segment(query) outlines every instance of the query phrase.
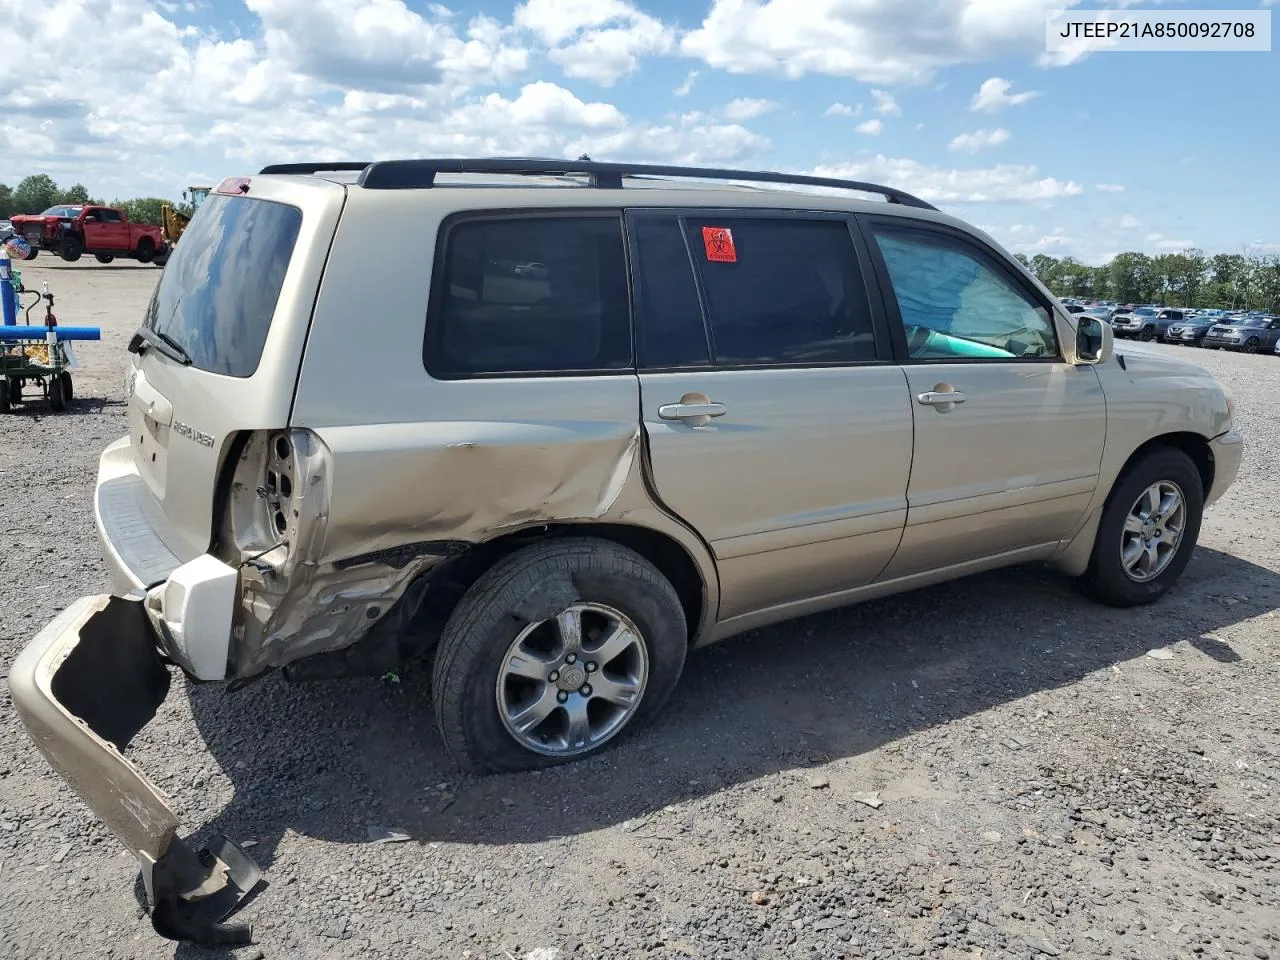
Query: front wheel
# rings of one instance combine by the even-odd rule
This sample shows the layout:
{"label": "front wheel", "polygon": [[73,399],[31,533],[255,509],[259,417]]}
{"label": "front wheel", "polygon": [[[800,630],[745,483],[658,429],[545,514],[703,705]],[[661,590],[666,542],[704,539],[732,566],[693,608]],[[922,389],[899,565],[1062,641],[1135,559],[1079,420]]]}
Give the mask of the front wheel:
{"label": "front wheel", "polygon": [[50,381],[48,388],[48,396],[50,407],[54,412],[61,412],[65,410],[68,398],[66,392],[66,386],[61,376],[54,376]]}
{"label": "front wheel", "polygon": [[1258,352],[1260,344],[1259,338],[1251,338],[1244,344],[1244,352],[1253,354]]}
{"label": "front wheel", "polygon": [[1144,342],[1149,342],[1155,338],[1155,329],[1150,327],[1144,327],[1139,334],[1139,339]]}
{"label": "front wheel", "polygon": [[1199,534],[1205,493],[1201,476],[1192,460],[1180,450],[1161,446],[1130,467],[1116,483],[1102,513],[1089,567],[1080,582],[1086,593],[1098,601],[1115,607],[1131,607],[1159,600],[1178,579],[1192,555]]}
{"label": "front wheel", "polygon": [[77,236],[73,234],[67,234],[61,242],[60,255],[65,262],[75,262],[79,260],[83,252],[83,241]]}
{"label": "front wheel", "polygon": [[672,585],[651,563],[633,551],[608,541],[585,538],[564,538],[529,546],[501,560],[472,586],[453,612],[441,636],[433,673],[433,699],[438,726],[449,753],[467,768],[494,772],[525,770],[573,760],[592,754],[656,714],[670,697],[682,671],[688,642],[684,612]]}

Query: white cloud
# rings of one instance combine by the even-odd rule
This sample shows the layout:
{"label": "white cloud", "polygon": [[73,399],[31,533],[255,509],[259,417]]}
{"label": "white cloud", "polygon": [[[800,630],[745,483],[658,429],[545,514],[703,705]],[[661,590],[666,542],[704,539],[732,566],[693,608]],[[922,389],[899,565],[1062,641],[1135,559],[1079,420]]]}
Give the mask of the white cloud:
{"label": "white cloud", "polygon": [[1078,183],[1040,175],[1036,167],[1030,165],[1002,164],[985,168],[953,169],[929,165],[913,159],[877,155],[844,163],[822,165],[814,171],[816,175],[887,183],[936,203],[1030,202],[1054,200],[1080,194],[1083,190]]}
{"label": "white cloud", "polygon": [[863,105],[859,103],[853,106],[838,102],[830,105],[825,112],[826,116],[857,117],[863,112]]}
{"label": "white cloud", "polygon": [[1057,226],[1050,234],[1044,235],[1030,244],[1024,244],[1026,249],[1037,252],[1050,250],[1071,245],[1074,241],[1066,233],[1065,229]]}
{"label": "white cloud", "polygon": [[1118,184],[1099,183],[1095,185],[1095,189],[1100,192],[1109,193],[1120,193],[1125,191],[1125,186]]}
{"label": "white cloud", "polygon": [[[548,7],[530,0],[521,26],[454,14],[438,5],[372,0],[355,8],[338,0],[246,0],[259,21],[225,40],[209,29],[180,26],[148,0],[59,0],[53,4],[21,4],[0,21],[0,47],[30,49],[22,58],[0,58],[0,168],[11,183],[30,173],[47,172],[62,183],[84,182],[93,194],[176,196],[194,170],[205,180],[253,170],[268,162],[430,155],[576,155],[584,150],[608,158],[729,163],[764,152],[770,142],[738,122],[700,117],[665,125],[628,117],[612,103],[546,80],[506,89],[527,68],[532,50],[546,43],[568,72],[608,81],[630,68],[640,39],[658,22],[627,3],[570,2],[557,23],[537,19]],[[763,108],[739,104],[728,111],[739,117]],[[85,43],[85,38],[110,36],[111,44]],[[502,94],[485,89],[501,83]]]}
{"label": "white cloud", "polygon": [[958,135],[948,143],[948,148],[952,150],[973,153],[1004,143],[1011,137],[1008,130],[1001,128],[988,130],[983,129]]}
{"label": "white cloud", "polygon": [[769,141],[739,125],[708,122],[699,115],[696,119],[683,117],[677,124],[633,126],[613,133],[591,133],[571,141],[563,151],[565,155],[575,156],[585,152],[594,157],[607,157],[613,159],[696,165],[732,164],[761,153],[769,147]]}
{"label": "white cloud", "polygon": [[758,117],[775,109],[778,105],[774,101],[763,99],[739,98],[726,105],[721,112],[724,117],[733,121],[741,121]]}
{"label": "white cloud", "polygon": [[683,37],[682,48],[686,54],[733,73],[780,73],[793,78],[812,73],[854,77],[864,82],[880,84],[927,81],[941,67],[1008,56],[1036,57],[1045,49],[1045,10],[1074,6],[1078,0],[933,0],[910,3],[894,0],[714,0],[702,23]]}
{"label": "white cloud", "polygon": [[872,88],[871,93],[872,97],[875,101],[875,111],[883,115],[890,116],[901,115],[901,110],[892,94],[882,90]]}
{"label": "white cloud", "polygon": [[550,47],[549,57],[563,68],[567,76],[587,78],[607,87],[638,68],[640,56],[665,54],[675,43],[675,32],[656,18],[621,0],[529,0],[514,10],[514,24],[528,30]]}
{"label": "white cloud", "polygon": [[[470,81],[487,80],[506,81],[526,70],[529,54],[509,29],[486,17],[474,17],[461,37],[450,23],[424,18],[400,0],[366,0],[355,14],[344,0],[245,0],[246,6],[261,19],[266,59],[302,76],[339,86],[392,91],[409,85],[442,83],[452,79]],[[116,5],[127,0],[98,0]]]}
{"label": "white cloud", "polygon": [[1015,94],[1007,93],[1012,85],[1010,81],[997,77],[992,77],[983,82],[971,102],[970,111],[994,113],[1008,107],[1022,105],[1040,95],[1039,91],[1028,91]]}
{"label": "white cloud", "polygon": [[481,126],[497,127],[508,124],[525,127],[548,127],[597,129],[625,126],[625,117],[614,105],[599,102],[585,103],[565,88],[546,81],[539,81],[524,86],[516,100],[508,100],[496,93],[489,94],[476,104],[460,108],[446,117],[446,124],[462,120],[464,125],[473,125],[472,117]]}
{"label": "white cloud", "polygon": [[1193,240],[1167,238],[1157,231],[1147,234],[1146,243],[1160,250],[1167,251],[1179,251],[1196,246]]}
{"label": "white cloud", "polygon": [[1117,226],[1123,230],[1128,230],[1137,229],[1143,226],[1143,222],[1131,214],[1123,214],[1117,222]]}
{"label": "white cloud", "polygon": [[860,133],[873,136],[877,136],[883,131],[883,124],[881,120],[877,118],[872,118],[857,125],[855,129]]}
{"label": "white cloud", "polygon": [[687,96],[692,90],[696,82],[700,72],[697,70],[690,70],[687,74],[684,80],[673,92],[675,96],[680,97]]}

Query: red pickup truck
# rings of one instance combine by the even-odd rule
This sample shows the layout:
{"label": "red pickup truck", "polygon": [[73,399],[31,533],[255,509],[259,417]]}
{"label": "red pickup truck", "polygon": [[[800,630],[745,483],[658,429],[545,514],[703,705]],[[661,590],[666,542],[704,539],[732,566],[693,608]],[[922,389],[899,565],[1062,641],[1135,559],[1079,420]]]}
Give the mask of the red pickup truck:
{"label": "red pickup truck", "polygon": [[103,206],[85,205],[57,205],[37,215],[15,215],[11,219],[14,232],[25,237],[32,248],[28,259],[34,259],[40,250],[55,252],[68,262],[78,261],[83,254],[93,254],[99,262],[110,263],[117,256],[129,256],[141,262],[163,264],[168,256],[169,248],[159,227],[129,222],[123,210]]}

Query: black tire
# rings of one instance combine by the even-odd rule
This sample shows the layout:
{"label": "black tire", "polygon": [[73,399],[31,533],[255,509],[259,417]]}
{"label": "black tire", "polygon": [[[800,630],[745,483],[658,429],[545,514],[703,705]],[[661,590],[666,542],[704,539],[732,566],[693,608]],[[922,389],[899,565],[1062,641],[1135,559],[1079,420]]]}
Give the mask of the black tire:
{"label": "black tire", "polygon": [[28,254],[24,257],[24,261],[29,261],[33,260],[37,257],[40,249],[33,245],[30,250]]}
{"label": "black tire", "polygon": [[65,392],[65,388],[61,376],[56,376],[51,378],[48,388],[48,398],[51,409],[55,412],[62,412],[66,407],[67,398]]}
{"label": "black tire", "polygon": [[135,255],[137,260],[141,263],[149,263],[155,258],[155,245],[151,239],[144,237],[139,242]]}
{"label": "black tire", "polygon": [[63,396],[65,401],[70,402],[73,398],[73,382],[70,373],[64,370],[60,372],[59,376],[62,386]]}
{"label": "black tire", "polygon": [[168,248],[157,254],[153,257],[152,262],[153,265],[163,268],[166,264],[172,252],[172,248]]}
{"label": "black tire", "polygon": [[1260,346],[1259,338],[1253,337],[1246,342],[1243,348],[1244,352],[1252,354],[1257,353]]}
{"label": "black tire", "polygon": [[79,260],[83,253],[83,242],[79,236],[75,234],[68,234],[63,237],[60,246],[60,255],[63,260],[67,262],[75,262]]}
{"label": "black tire", "polygon": [[[1089,567],[1079,581],[1085,593],[1099,602],[1116,607],[1131,607],[1151,603],[1163,596],[1178,579],[1189,561],[1197,542],[1202,518],[1204,496],[1203,481],[1193,461],[1182,451],[1169,447],[1158,447],[1128,468],[1117,481],[1104,507]],[[1160,574],[1144,582],[1133,580],[1123,567],[1120,548],[1126,519],[1131,509],[1147,487],[1162,481],[1174,482],[1182,491],[1186,513],[1182,537],[1171,560]]]}
{"label": "black tire", "polygon": [[1138,339],[1144,342],[1149,342],[1155,338],[1156,335],[1154,327],[1143,327],[1138,336]]}
{"label": "black tire", "polygon": [[22,381],[17,379],[7,379],[8,389],[8,399],[10,407],[18,405],[22,402]]}
{"label": "black tire", "polygon": [[11,408],[9,385],[7,378],[0,378],[0,414],[5,414],[10,412]]}
{"label": "black tire", "polygon": [[[455,760],[470,770],[496,772],[535,769],[599,753],[658,713],[670,697],[682,672],[688,644],[686,621],[677,594],[668,580],[648,561],[631,550],[608,541],[574,537],[544,542],[527,547],[499,561],[468,590],[450,617],[439,642],[433,672],[433,699],[437,724],[446,747]],[[618,732],[591,751],[568,758],[542,755],[516,741],[500,717],[495,691],[506,652],[521,630],[530,623],[550,618],[576,601],[605,604],[624,614],[635,625],[648,656],[648,680],[638,707]]]}
{"label": "black tire", "polygon": [[95,259],[100,263],[105,264],[109,264],[113,262],[115,258],[114,255],[100,254],[95,254]]}

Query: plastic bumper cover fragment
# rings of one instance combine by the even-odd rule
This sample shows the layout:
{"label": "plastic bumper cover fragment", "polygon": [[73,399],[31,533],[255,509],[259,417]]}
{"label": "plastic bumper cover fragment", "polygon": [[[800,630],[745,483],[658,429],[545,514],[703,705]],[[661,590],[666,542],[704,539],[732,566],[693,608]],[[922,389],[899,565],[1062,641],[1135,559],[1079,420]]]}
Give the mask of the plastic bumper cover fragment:
{"label": "plastic bumper cover fragment", "polygon": [[19,655],[8,676],[12,701],[31,738],[55,769],[138,860],[155,930],[170,939],[225,945],[250,942],[252,933],[247,925],[222,923],[260,881],[260,870],[232,841],[221,838],[206,849],[195,851],[177,836],[179,821],[158,788],[121,752],[154,715],[170,689],[170,674],[157,652],[155,635],[140,602],[106,596],[92,596],[77,600],[42,630]]}

